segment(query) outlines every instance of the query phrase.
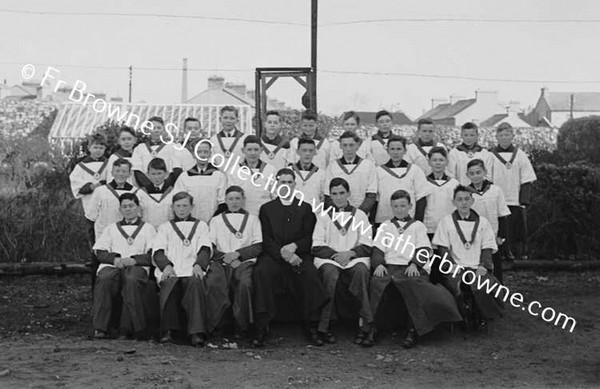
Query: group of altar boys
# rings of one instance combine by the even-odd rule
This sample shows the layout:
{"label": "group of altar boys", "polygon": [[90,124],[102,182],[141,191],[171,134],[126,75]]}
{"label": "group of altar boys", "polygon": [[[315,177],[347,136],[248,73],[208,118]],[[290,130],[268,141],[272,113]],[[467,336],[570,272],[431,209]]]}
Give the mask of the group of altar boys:
{"label": "group of altar boys", "polygon": [[[285,294],[303,320],[310,343],[319,346],[337,341],[331,324],[340,319],[354,320],[357,326],[356,345],[374,346],[377,329],[395,316],[406,331],[402,345],[408,349],[440,323],[461,322],[480,329],[502,314],[502,300],[478,288],[474,278],[502,283],[502,263],[522,256],[525,234],[525,210],[531,198],[531,183],[537,179],[526,154],[513,143],[514,129],[506,122],[497,127],[497,146],[487,151],[478,144],[478,126],[468,122],[461,127],[462,143],[449,151],[435,140],[435,125],[429,120],[421,120],[412,143],[392,132],[393,115],[385,110],[376,113],[377,133],[365,140],[356,135],[361,118],[351,111],[343,116],[344,134],[331,141],[319,135],[316,115],[308,110],[302,114],[299,137],[289,140],[281,134],[282,118],[276,110],[265,113],[263,136],[247,135],[237,129],[238,111],[226,105],[220,112],[221,131],[202,142],[200,121],[191,117],[184,122],[185,145],[164,143],[164,121],[157,116],[148,120],[153,124],[149,141],[138,145],[134,129],[121,127],[118,138],[119,149],[106,158],[106,137],[96,133],[88,139],[88,155],[75,166],[70,176],[73,195],[82,201],[97,269],[93,302],[94,338],[109,338],[117,327],[122,338],[145,338],[148,332],[146,284],[154,278],[159,287],[160,342],[185,339],[195,346],[203,346],[211,335],[228,328],[238,340],[248,338],[256,348],[266,345],[270,323],[282,308],[280,296]],[[232,160],[225,170],[216,161]]]}

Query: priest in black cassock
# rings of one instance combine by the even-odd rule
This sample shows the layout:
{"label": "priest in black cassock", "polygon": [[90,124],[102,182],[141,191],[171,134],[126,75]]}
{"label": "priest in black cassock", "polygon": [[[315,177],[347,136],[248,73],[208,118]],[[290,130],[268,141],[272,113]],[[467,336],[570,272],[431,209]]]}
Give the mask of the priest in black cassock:
{"label": "priest in black cassock", "polygon": [[277,178],[278,198],[264,204],[260,209],[259,216],[262,228],[263,242],[263,252],[258,258],[253,274],[255,321],[257,332],[253,345],[258,348],[264,346],[269,322],[275,317],[277,311],[276,295],[283,292],[289,292],[296,306],[301,310],[303,320],[308,330],[311,341],[316,344],[323,345],[316,329],[321,308],[327,301],[324,286],[314,265],[311,253],[312,237],[316,219],[310,205],[297,199],[293,195],[295,187],[295,174],[291,169],[285,168],[278,171]]}

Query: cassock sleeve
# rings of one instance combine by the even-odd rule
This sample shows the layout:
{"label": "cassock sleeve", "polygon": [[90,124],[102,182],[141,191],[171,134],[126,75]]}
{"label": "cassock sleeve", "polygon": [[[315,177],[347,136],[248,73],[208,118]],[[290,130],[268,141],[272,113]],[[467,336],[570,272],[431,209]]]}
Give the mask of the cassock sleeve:
{"label": "cassock sleeve", "polygon": [[236,250],[240,255],[239,261],[243,261],[242,262],[253,258],[257,258],[258,256],[262,251],[262,243],[255,243],[248,246],[240,248],[241,249]]}
{"label": "cassock sleeve", "polygon": [[365,198],[361,204],[358,208],[362,211],[366,213],[370,213],[374,206],[375,206],[377,193],[376,195],[376,193],[369,192],[365,194]]}
{"label": "cassock sleeve", "polygon": [[482,249],[481,254],[480,261],[480,265],[490,271],[493,271],[492,249]]}
{"label": "cassock sleeve", "polygon": [[520,186],[519,197],[519,203],[524,206],[528,206],[530,205],[533,192],[533,186],[531,182],[527,182],[529,183],[525,183]]}
{"label": "cassock sleeve", "polygon": [[283,260],[280,253],[281,247],[275,240],[273,234],[273,228],[271,224],[267,209],[267,203],[261,207],[259,211],[259,217],[261,226],[263,242],[263,252],[272,258],[276,260]]}
{"label": "cassock sleeve", "polygon": [[120,257],[119,253],[112,252],[112,236],[111,232],[113,228],[112,229],[112,225],[105,228],[100,237],[94,244],[93,248],[96,252],[99,263],[113,264],[116,257]]}
{"label": "cassock sleeve", "polygon": [[415,212],[415,219],[422,222],[424,219],[425,212],[427,205],[427,197],[423,197],[416,201]]}
{"label": "cassock sleeve", "polygon": [[174,265],[168,258],[165,253],[166,248],[167,249],[169,237],[169,230],[170,228],[168,223],[165,223],[159,226],[158,231],[153,240],[152,246],[153,254],[153,258],[154,262],[158,268],[162,271],[168,265]]}
{"label": "cassock sleeve", "polygon": [[97,250],[96,254],[97,256],[98,262],[102,264],[108,264],[113,265],[114,263],[115,258],[120,257],[120,254],[112,252],[109,252],[105,250]]}
{"label": "cassock sleeve", "polygon": [[313,232],[316,222],[316,217],[311,208],[308,204],[304,203],[299,204],[299,209],[298,211],[302,212],[302,224],[301,231],[302,237],[294,242],[297,247],[296,254],[300,255],[303,254],[310,254],[312,245],[312,236]]}
{"label": "cassock sleeve", "polygon": [[383,251],[378,247],[373,247],[370,259],[371,265],[373,269],[375,269],[380,265],[385,265],[385,255]]}
{"label": "cassock sleeve", "polygon": [[196,257],[196,260],[195,265],[199,265],[203,270],[206,270],[210,262],[211,256],[211,248],[206,246],[202,246],[199,251]]}

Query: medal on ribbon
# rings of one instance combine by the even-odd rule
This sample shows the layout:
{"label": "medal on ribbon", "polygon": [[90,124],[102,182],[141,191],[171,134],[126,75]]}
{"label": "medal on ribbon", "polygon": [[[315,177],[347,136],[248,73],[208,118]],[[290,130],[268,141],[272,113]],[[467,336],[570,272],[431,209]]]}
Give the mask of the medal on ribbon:
{"label": "medal on ribbon", "polygon": [[223,222],[229,230],[238,239],[242,239],[243,237],[243,231],[244,231],[248,221],[249,215],[248,211],[243,210],[239,210],[243,212],[244,216],[240,227],[239,230],[236,230],[231,223],[228,218],[225,212],[221,213]]}
{"label": "medal on ribbon", "polygon": [[404,226],[402,226],[399,224],[399,220],[395,217],[391,220],[392,222],[396,228],[399,234],[402,235],[408,228],[408,227],[416,221],[415,219],[411,219],[407,220]]}
{"label": "medal on ribbon", "polygon": [[[337,220],[334,221],[334,225],[338,230],[342,236],[344,236],[348,233],[348,229],[356,213],[356,208],[352,206],[348,206],[352,209],[350,210],[351,216],[345,224],[343,227]],[[332,214],[334,213],[332,212],[345,212],[341,210],[340,211],[336,211],[333,209],[330,210],[332,211],[328,213],[331,219],[332,218],[333,218]]]}
{"label": "medal on ribbon", "polygon": [[236,134],[234,140],[229,148],[230,149],[226,149],[223,143],[221,134],[219,132],[217,135],[217,140],[222,151],[223,149],[225,156],[225,157],[229,158],[231,156],[232,152],[242,136],[243,135],[236,130],[235,130],[234,134]]}
{"label": "medal on ribbon", "polygon": [[472,151],[468,151],[468,156],[469,158],[473,158],[474,154]]}
{"label": "medal on ribbon", "polygon": [[341,235],[344,236],[347,234],[347,229],[343,227],[339,230]]}
{"label": "medal on ribbon", "polygon": [[228,157],[232,156],[231,155],[231,152],[228,150],[225,151],[225,156]]}
{"label": "medal on ribbon", "polygon": [[269,159],[273,159],[275,156],[276,155],[272,152],[271,151],[268,155]]}
{"label": "medal on ribbon", "polygon": [[125,231],[122,226],[122,222],[121,221],[116,224],[118,230],[126,241],[129,246],[130,244],[130,246],[134,244],[135,239],[141,230],[145,223],[142,222],[133,233],[132,235],[128,235]]}
{"label": "medal on ribbon", "polygon": [[191,241],[199,224],[199,220],[194,220],[194,224],[188,236],[186,237],[184,236],[182,232],[178,227],[175,221],[171,219],[170,224],[171,224],[173,229],[178,236],[182,241],[183,245],[187,247],[191,245]]}
{"label": "medal on ribbon", "polygon": [[506,168],[508,170],[510,170],[516,157],[518,149],[518,147],[514,147],[511,157],[509,161],[507,161],[502,157],[498,151],[498,148],[494,149],[492,149],[492,152]]}
{"label": "medal on ribbon", "polygon": [[151,145],[149,143],[145,143],[148,151],[153,158],[155,158],[165,145],[164,143],[159,146],[155,149],[152,149]]}
{"label": "medal on ribbon", "polygon": [[189,246],[191,244],[190,240],[186,238],[186,239],[183,240],[183,245],[185,246]]}
{"label": "medal on ribbon", "polygon": [[99,180],[100,178],[100,174],[98,173],[94,173],[93,177],[95,180]]}
{"label": "medal on ribbon", "polygon": [[235,233],[235,237],[238,239],[242,239],[243,238],[243,234],[242,233],[238,231],[238,232]]}
{"label": "medal on ribbon", "polygon": [[471,210],[471,211],[475,216],[475,224],[472,231],[470,241],[467,241],[458,221],[458,211],[454,211],[452,214],[452,219],[455,227],[460,239],[464,246],[466,250],[470,250],[475,239],[477,231],[480,221],[479,215],[475,211]]}
{"label": "medal on ribbon", "polygon": [[107,160],[105,161],[104,161],[100,168],[97,172],[92,171],[86,164],[82,162],[78,163],[78,166],[87,173],[91,175],[95,180],[100,180],[102,172],[103,172],[108,164],[108,160]]}

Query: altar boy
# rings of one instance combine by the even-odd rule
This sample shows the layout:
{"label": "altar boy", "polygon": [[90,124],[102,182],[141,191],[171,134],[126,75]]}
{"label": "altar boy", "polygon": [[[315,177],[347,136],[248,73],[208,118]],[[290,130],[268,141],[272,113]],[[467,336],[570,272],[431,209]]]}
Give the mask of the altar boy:
{"label": "altar boy", "polygon": [[461,133],[462,143],[453,149],[449,151],[448,158],[448,174],[452,177],[459,181],[461,185],[469,185],[470,182],[467,176],[467,164],[474,159],[481,159],[484,163],[488,171],[487,167],[490,162],[490,158],[491,154],[485,149],[478,144],[478,140],[479,134],[477,125],[471,122],[467,122],[461,126]]}
{"label": "altar boy", "polygon": [[143,220],[157,228],[162,224],[173,218],[173,212],[171,206],[173,196],[175,192],[173,186],[165,181],[168,175],[165,161],[160,158],[154,158],[149,162],[147,176],[150,178],[152,185],[140,189],[137,193],[140,199],[140,203],[142,208],[142,216]]}
{"label": "altar boy", "polygon": [[443,144],[435,141],[435,126],[432,120],[425,118],[418,121],[417,126],[416,139],[410,144],[406,145],[406,153],[404,157],[406,161],[419,167],[423,171],[426,176],[433,172],[429,163],[428,153],[435,147],[441,147],[445,149]]}
{"label": "altar boy", "polygon": [[123,335],[135,335],[141,337],[146,329],[146,313],[144,307],[144,296],[151,262],[150,255],[152,244],[155,234],[155,229],[150,225],[141,221],[138,215],[139,202],[134,193],[123,193],[118,200],[122,220],[111,224],[105,229],[93,247],[100,263],[94,288],[92,315],[95,338],[107,338],[110,329],[111,315],[115,301],[120,297],[122,301],[122,306],[120,318],[120,327]]}
{"label": "altar boy", "polygon": [[[360,317],[359,330],[356,343],[371,347],[372,332],[373,318],[368,293],[370,273],[370,263],[369,259],[372,243],[370,226],[367,215],[362,211],[349,204],[350,187],[347,181],[340,177],[330,180],[329,191],[333,206],[327,214],[318,216],[312,239],[313,241],[312,251],[315,266],[319,271],[326,289],[328,301],[322,309],[319,324],[317,330],[323,342],[330,343],[335,343],[335,337],[331,332],[329,326],[331,320],[337,316],[354,317],[358,311]],[[367,233],[363,233],[362,228],[369,228]]]}
{"label": "altar boy", "polygon": [[232,303],[235,334],[236,339],[241,339],[246,335],[250,325],[254,322],[252,303],[252,271],[258,255],[262,252],[262,235],[260,222],[257,217],[248,213],[243,207],[245,197],[243,189],[238,186],[231,186],[226,190],[225,197],[227,210],[211,219],[209,226],[211,240],[214,250],[213,261],[223,262],[229,283],[230,296],[233,296]]}
{"label": "altar boy", "polygon": [[297,153],[299,157],[299,161],[289,166],[297,175],[296,185],[296,189],[304,194],[304,201],[311,205],[317,205],[324,200],[324,192],[326,181],[326,171],[313,164],[313,159],[316,154],[316,146],[313,139],[303,138],[298,139],[298,148]]}

